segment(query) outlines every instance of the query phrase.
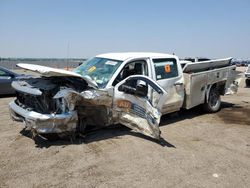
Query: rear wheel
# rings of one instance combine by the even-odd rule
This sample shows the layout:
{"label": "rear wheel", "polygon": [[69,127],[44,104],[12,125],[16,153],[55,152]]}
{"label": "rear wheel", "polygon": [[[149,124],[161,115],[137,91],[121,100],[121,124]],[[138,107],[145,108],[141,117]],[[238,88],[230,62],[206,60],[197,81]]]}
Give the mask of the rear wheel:
{"label": "rear wheel", "polygon": [[218,88],[213,87],[213,89],[212,87],[209,93],[208,100],[207,99],[203,105],[203,107],[204,111],[211,113],[213,113],[219,111],[221,107],[221,100],[220,95],[217,89]]}

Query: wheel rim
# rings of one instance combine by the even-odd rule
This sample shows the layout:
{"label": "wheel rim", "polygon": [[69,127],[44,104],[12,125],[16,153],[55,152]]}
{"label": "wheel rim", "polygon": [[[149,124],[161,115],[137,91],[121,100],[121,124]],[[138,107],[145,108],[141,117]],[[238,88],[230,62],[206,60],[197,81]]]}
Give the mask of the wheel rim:
{"label": "wheel rim", "polygon": [[218,103],[218,96],[215,92],[211,92],[210,95],[209,102],[211,107],[215,107]]}

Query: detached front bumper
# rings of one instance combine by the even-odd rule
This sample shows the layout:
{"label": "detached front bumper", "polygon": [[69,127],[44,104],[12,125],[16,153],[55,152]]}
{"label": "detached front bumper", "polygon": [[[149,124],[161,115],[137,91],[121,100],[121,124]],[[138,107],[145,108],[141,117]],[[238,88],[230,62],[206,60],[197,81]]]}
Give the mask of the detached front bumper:
{"label": "detached front bumper", "polygon": [[24,109],[16,104],[14,100],[9,104],[10,114],[13,120],[18,121],[22,121],[24,122],[26,127],[34,129],[38,132],[37,133],[43,134],[52,133],[59,133],[70,132],[75,131],[77,125],[78,119],[77,112],[75,111],[71,111],[67,113],[59,114],[44,114],[38,113],[34,111],[29,111]]}

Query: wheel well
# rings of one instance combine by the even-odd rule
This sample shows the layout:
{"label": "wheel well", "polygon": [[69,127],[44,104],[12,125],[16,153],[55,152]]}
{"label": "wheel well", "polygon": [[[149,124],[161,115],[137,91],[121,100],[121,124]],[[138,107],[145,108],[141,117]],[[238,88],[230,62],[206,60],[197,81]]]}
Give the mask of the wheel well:
{"label": "wheel well", "polygon": [[221,81],[223,82],[219,82],[212,85],[214,86],[211,87],[216,87],[216,88],[218,91],[220,95],[224,95],[225,93],[225,89],[226,81]]}
{"label": "wheel well", "polygon": [[207,88],[207,91],[205,97],[205,101],[208,101],[208,97],[211,90],[212,89],[216,88],[220,95],[224,95],[225,93],[225,87],[226,81],[222,81],[222,82],[215,83],[211,85],[210,84]]}

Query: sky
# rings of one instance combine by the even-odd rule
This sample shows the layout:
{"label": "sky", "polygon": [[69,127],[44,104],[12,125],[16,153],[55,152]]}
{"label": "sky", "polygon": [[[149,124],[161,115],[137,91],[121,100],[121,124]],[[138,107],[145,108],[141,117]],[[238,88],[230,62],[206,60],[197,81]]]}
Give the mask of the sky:
{"label": "sky", "polygon": [[180,57],[200,57],[221,58],[225,57],[246,58],[250,58],[250,0],[147,0],[32,0],[0,0],[0,57],[62,58],[88,58],[101,53],[114,52],[142,51],[149,52],[174,53]]}

